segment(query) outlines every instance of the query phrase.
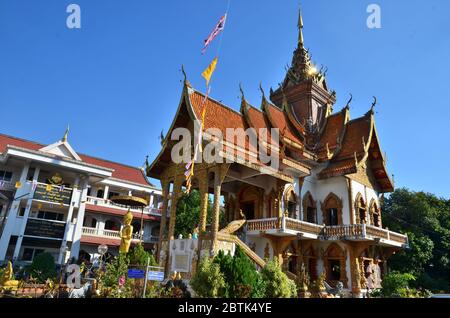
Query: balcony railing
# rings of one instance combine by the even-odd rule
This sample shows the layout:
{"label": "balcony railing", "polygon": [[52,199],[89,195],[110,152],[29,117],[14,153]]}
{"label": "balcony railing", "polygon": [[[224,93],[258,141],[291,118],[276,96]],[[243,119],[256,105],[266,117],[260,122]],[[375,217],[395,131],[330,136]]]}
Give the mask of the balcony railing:
{"label": "balcony railing", "polygon": [[15,187],[15,183],[11,182],[4,181],[0,181],[0,190],[14,191],[16,189]]}
{"label": "balcony railing", "polygon": [[[95,205],[103,206],[112,208],[119,209],[126,211],[128,209],[126,208],[115,205],[108,199],[99,198],[95,197],[87,197],[87,203]],[[161,215],[161,211],[162,210],[151,207],[144,207],[144,214],[151,214],[160,216]],[[142,210],[140,209],[136,209],[132,208],[131,211],[138,212],[142,212]]]}
{"label": "balcony railing", "polygon": [[281,218],[271,218],[267,219],[251,220],[247,221],[247,231],[252,232],[258,231],[262,231],[266,232],[275,230],[279,232],[292,231],[310,235],[313,237],[317,237],[321,233],[323,226],[302,221],[286,217]]}
{"label": "balcony railing", "polygon": [[408,245],[408,237],[405,235],[370,225],[362,224],[355,224],[353,225],[329,226],[325,227],[322,234],[322,238],[326,240],[342,240],[346,239],[351,240],[365,240],[369,239],[371,240],[375,239],[380,240],[392,241],[402,245]]}
{"label": "balcony railing", "polygon": [[310,238],[315,238],[323,240],[380,240],[384,243],[399,246],[408,246],[408,236],[370,225],[362,224],[358,224],[334,226],[327,226],[314,224],[286,217],[281,218],[272,218],[247,221],[247,232],[271,232],[275,235],[278,233],[295,235],[300,234]]}
{"label": "balcony railing", "polygon": [[[86,236],[91,236],[104,238],[115,239],[120,239],[120,232],[118,231],[110,230],[102,229],[104,230],[94,228],[84,227],[82,229],[82,234]],[[158,241],[158,237],[154,236],[148,236],[144,235],[143,240],[144,238],[144,242],[150,243],[154,243]],[[132,240],[141,240],[141,234],[139,233],[133,233],[132,238]]]}

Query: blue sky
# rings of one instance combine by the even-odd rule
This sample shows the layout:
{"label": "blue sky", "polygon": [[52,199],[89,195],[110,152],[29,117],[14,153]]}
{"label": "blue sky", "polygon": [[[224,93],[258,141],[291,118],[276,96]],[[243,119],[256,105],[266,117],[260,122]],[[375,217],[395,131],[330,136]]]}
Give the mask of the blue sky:
{"label": "blue sky", "polygon": [[[200,74],[216,54],[219,41],[214,42],[207,54],[201,56],[202,43],[227,7],[227,0],[166,0],[162,1],[126,0],[45,0],[40,1],[0,0],[0,132],[49,144],[61,137],[68,123],[71,127],[69,141],[78,152],[138,166],[142,165],[146,154],[152,160],[160,150],[158,137],[162,129],[167,130],[176,111],[182,89],[180,65],[184,64],[192,85],[202,91],[204,82]],[[351,92],[354,97],[351,112],[353,118],[360,116],[370,108],[373,94],[379,99],[376,119],[383,150],[387,153],[389,171],[395,175],[396,186],[432,192],[448,198],[450,190],[450,167],[449,93],[450,47],[449,24],[450,2],[446,0],[340,0],[302,0],[305,42],[317,63],[328,66],[328,85],[337,91],[338,100],[334,110],[342,109]],[[239,82],[243,84],[247,99],[258,107],[261,99],[258,88],[260,81],[267,92],[284,78],[284,68],[291,60],[297,37],[297,15],[298,1],[253,0],[231,1],[228,21],[222,40],[219,62],[212,85],[212,96],[235,109],[239,108]],[[382,29],[368,29],[366,7],[372,3],[380,4],[382,11]],[[81,29],[67,29],[66,24],[66,8],[71,2],[81,6]]]}

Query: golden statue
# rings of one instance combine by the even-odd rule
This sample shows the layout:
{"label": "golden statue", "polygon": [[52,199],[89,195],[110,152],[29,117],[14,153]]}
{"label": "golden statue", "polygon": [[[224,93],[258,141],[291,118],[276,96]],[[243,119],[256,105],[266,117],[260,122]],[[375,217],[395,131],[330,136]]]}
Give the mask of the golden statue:
{"label": "golden statue", "polygon": [[124,253],[124,254],[128,253],[130,246],[132,238],[133,230],[133,226],[131,225],[132,219],[133,221],[133,216],[130,210],[128,210],[127,214],[124,215],[123,222],[123,226],[120,232],[121,244],[120,243],[119,253]]}
{"label": "golden statue", "polygon": [[2,289],[9,290],[14,290],[18,289],[19,281],[15,280],[13,280],[14,276],[13,269],[11,261],[8,261],[7,265],[2,276],[1,278],[0,276],[0,286],[2,286]]}
{"label": "golden statue", "polygon": [[240,211],[240,215],[242,219],[234,221],[228,224],[224,229],[220,230],[220,233],[228,234],[232,234],[239,230],[239,229],[243,227],[246,222],[246,218],[241,209]]}
{"label": "golden statue", "polygon": [[306,269],[304,264],[303,261],[299,267],[299,272],[297,276],[297,283],[299,290],[299,291],[304,293],[308,291],[310,283],[310,279],[309,275],[306,271]]}
{"label": "golden statue", "polygon": [[324,270],[321,275],[318,278],[316,282],[316,289],[320,292],[322,292],[326,290],[325,283],[326,278],[326,274]]}

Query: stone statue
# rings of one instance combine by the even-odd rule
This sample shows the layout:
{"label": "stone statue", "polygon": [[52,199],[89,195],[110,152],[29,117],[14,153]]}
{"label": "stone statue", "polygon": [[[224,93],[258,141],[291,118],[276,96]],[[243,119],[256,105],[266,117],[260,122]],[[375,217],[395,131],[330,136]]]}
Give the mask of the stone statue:
{"label": "stone statue", "polygon": [[336,286],[336,288],[331,287],[329,284],[324,281],[324,283],[327,293],[332,295],[335,296],[341,296],[344,288],[344,286],[342,282],[338,282]]}
{"label": "stone statue", "polygon": [[306,271],[304,263],[303,262],[299,268],[300,268],[297,278],[298,276],[298,287],[300,292],[306,293],[308,290],[310,282],[310,279],[308,274]]}
{"label": "stone statue", "polygon": [[241,209],[240,211],[240,215],[242,218],[241,220],[237,220],[232,222],[227,225],[224,229],[220,230],[220,233],[227,234],[232,234],[239,230],[239,229],[243,227],[246,222],[246,220],[245,216],[242,211]]}
{"label": "stone statue", "polygon": [[120,243],[119,253],[124,253],[124,254],[128,253],[130,247],[133,231],[133,226],[131,225],[132,219],[133,221],[133,216],[130,210],[128,210],[123,219],[123,226],[120,232],[121,244]]}
{"label": "stone statue", "polygon": [[11,261],[8,261],[7,265],[2,276],[1,278],[0,276],[0,284],[2,287],[2,289],[9,290],[14,290],[18,289],[19,281],[12,279],[14,278],[14,274],[12,265]]}
{"label": "stone statue", "polygon": [[269,260],[270,256],[270,250],[269,243],[266,243],[266,245],[264,249],[264,258],[267,262]]}

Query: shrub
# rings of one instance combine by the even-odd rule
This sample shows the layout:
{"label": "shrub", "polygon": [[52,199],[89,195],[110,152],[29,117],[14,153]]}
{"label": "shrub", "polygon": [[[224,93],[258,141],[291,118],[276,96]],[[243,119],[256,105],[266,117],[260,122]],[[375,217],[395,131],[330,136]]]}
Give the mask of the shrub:
{"label": "shrub", "polygon": [[137,244],[127,255],[128,260],[129,264],[134,265],[146,266],[147,265],[147,261],[148,257],[150,259],[149,264],[149,266],[157,266],[157,264],[152,254],[146,251],[145,251],[144,247],[140,244]]}
{"label": "shrub", "polygon": [[402,273],[394,271],[384,277],[382,282],[382,286],[381,293],[384,297],[393,298],[406,298],[412,296],[411,291],[409,288],[409,282],[415,280],[415,276],[409,273]]}
{"label": "shrub", "polygon": [[54,257],[49,253],[45,252],[41,253],[34,257],[33,261],[29,268],[29,272],[32,277],[36,279],[38,283],[44,283],[48,279],[55,279],[57,275]]}
{"label": "shrub", "polygon": [[103,282],[104,286],[109,287],[117,287],[119,279],[122,275],[126,277],[129,263],[127,258],[125,254],[121,254],[114,258],[111,262],[106,264],[106,270],[104,275]]}
{"label": "shrub", "polygon": [[255,266],[243,251],[238,246],[233,257],[229,254],[225,255],[223,251],[219,252],[218,256],[214,259],[214,263],[219,264],[221,271],[224,275],[225,279],[225,286],[221,294],[222,297],[241,298],[260,298],[264,297],[265,291],[265,284],[259,272],[255,268]]}
{"label": "shrub", "polygon": [[276,259],[267,263],[266,267],[262,270],[261,274],[264,281],[266,285],[266,290],[265,297],[270,298],[291,298],[296,297],[297,293],[296,286],[295,282],[287,277],[287,276],[282,270],[280,265]]}
{"label": "shrub", "polygon": [[225,287],[225,282],[224,275],[221,273],[219,264],[213,263],[209,257],[204,257],[201,261],[198,269],[190,283],[193,289],[199,297],[216,298],[222,296],[218,293]]}

